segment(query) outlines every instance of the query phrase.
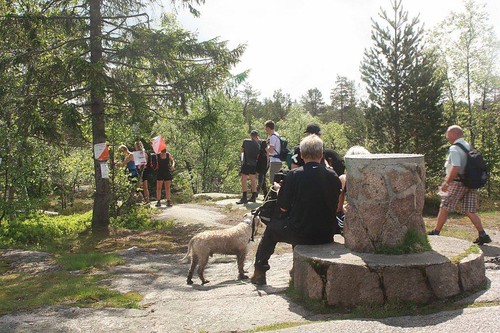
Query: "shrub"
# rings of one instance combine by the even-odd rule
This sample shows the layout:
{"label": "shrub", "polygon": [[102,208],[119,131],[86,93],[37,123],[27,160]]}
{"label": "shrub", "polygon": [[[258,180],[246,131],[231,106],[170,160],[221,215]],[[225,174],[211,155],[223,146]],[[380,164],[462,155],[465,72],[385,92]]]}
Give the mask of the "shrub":
{"label": "shrub", "polygon": [[13,246],[36,246],[54,244],[61,244],[65,242],[69,239],[74,239],[83,231],[91,227],[92,212],[88,212],[83,214],[77,214],[69,216],[50,216],[38,214],[29,215],[27,217],[5,222],[0,227],[0,247]]}
{"label": "shrub", "polygon": [[132,206],[123,214],[117,217],[110,219],[110,225],[116,228],[121,228],[135,230],[140,230],[151,229],[151,210],[149,207],[139,206]]}

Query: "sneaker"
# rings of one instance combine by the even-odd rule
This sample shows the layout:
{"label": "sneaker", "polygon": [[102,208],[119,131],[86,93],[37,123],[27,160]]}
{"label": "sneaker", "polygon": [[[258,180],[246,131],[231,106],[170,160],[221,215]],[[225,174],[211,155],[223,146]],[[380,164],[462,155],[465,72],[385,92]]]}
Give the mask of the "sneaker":
{"label": "sneaker", "polygon": [[155,206],[157,207],[161,207],[161,203],[160,200],[158,200]]}
{"label": "sneaker", "polygon": [[479,236],[473,243],[480,245],[482,245],[486,243],[490,243],[492,241],[489,235],[484,235],[486,236]]}
{"label": "sneaker", "polygon": [[431,230],[433,231],[428,232],[428,235],[438,235],[441,233],[435,230]]}
{"label": "sneaker", "polygon": [[172,207],[172,205],[170,200],[167,200],[166,206],[168,207]]}

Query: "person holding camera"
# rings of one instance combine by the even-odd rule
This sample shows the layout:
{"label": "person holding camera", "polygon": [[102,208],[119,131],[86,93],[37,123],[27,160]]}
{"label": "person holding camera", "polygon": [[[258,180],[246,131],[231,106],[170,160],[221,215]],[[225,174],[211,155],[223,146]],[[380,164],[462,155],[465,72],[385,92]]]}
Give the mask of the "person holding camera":
{"label": "person holding camera", "polygon": [[270,269],[268,260],[274,252],[275,247],[278,242],[285,242],[294,245],[312,245],[329,243],[333,242],[336,222],[336,210],[341,187],[341,183],[335,171],[320,164],[323,154],[323,142],[318,135],[313,134],[306,137],[300,143],[301,156],[304,161],[305,165],[288,172],[279,190],[276,209],[279,209],[280,217],[272,219],[268,224],[257,249],[254,271],[251,282],[258,285],[266,285],[266,271]]}

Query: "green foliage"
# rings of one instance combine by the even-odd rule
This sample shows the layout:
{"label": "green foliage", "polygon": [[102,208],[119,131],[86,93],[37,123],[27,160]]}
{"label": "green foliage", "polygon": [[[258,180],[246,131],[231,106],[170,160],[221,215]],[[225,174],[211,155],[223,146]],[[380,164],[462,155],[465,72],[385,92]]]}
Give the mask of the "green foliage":
{"label": "green foliage", "polygon": [[106,307],[129,308],[137,309],[142,298],[140,295],[134,292],[123,294],[117,291],[108,289],[98,283],[108,277],[105,275],[77,275],[66,272],[57,272],[49,274],[29,275],[24,274],[18,275],[7,275],[0,276],[0,316],[14,311],[25,310],[31,310],[43,306],[48,306],[58,304],[69,304],[72,306],[102,308]]}
{"label": "green foliage", "polygon": [[321,93],[318,88],[310,89],[301,98],[301,103],[304,108],[307,112],[313,116],[318,116],[326,112],[326,106]]}
{"label": "green foliage", "polygon": [[445,79],[445,90],[446,102],[445,106],[446,126],[454,124],[462,126],[466,134],[466,140],[482,153],[489,164],[490,172],[490,180],[486,187],[488,195],[498,194],[500,171],[499,167],[500,155],[497,146],[500,139],[499,106],[498,89],[500,78],[498,58],[500,42],[491,23],[486,4],[473,0],[465,0],[464,5],[464,10],[450,13],[431,33],[431,42],[437,53],[440,72]]}
{"label": "green foliage", "polygon": [[220,191],[239,191],[240,146],[242,142],[249,135],[244,131],[245,124],[238,101],[220,93],[207,95],[203,98],[195,100],[190,106],[191,113],[179,119],[176,118],[159,122],[155,128],[157,133],[163,133],[168,142],[172,142],[170,149],[176,158],[177,164],[177,174],[183,173],[190,181],[192,193]]}
{"label": "green foliage", "polygon": [[380,254],[397,255],[423,252],[432,250],[426,235],[422,235],[416,230],[411,229],[406,232],[405,237],[401,245],[394,246],[390,246],[380,245],[376,247],[376,253]]}
{"label": "green foliage", "polygon": [[171,229],[173,225],[173,221],[162,221],[151,218],[152,211],[149,207],[141,206],[133,206],[128,209],[125,214],[112,218],[111,219],[111,226],[115,228],[127,229],[132,230],[167,230]]}
{"label": "green foliage", "polygon": [[38,214],[33,214],[26,217],[4,222],[0,227],[0,247],[24,247],[28,246],[45,247],[53,245],[58,246],[63,245],[70,240],[74,239],[82,232],[90,227],[92,213],[89,212],[84,214],[77,214],[70,216],[50,216]]}
{"label": "green foliage", "polygon": [[451,262],[455,264],[461,263],[460,262],[461,260],[467,257],[471,254],[478,254],[482,253],[479,247],[475,244],[473,245],[471,245],[465,252],[451,258]]}
{"label": "green foliage", "polygon": [[89,268],[93,267],[100,268],[104,268],[119,265],[124,263],[125,261],[116,254],[106,254],[93,252],[91,253],[76,253],[63,254],[57,257],[57,262],[64,270],[71,271],[80,270]]}

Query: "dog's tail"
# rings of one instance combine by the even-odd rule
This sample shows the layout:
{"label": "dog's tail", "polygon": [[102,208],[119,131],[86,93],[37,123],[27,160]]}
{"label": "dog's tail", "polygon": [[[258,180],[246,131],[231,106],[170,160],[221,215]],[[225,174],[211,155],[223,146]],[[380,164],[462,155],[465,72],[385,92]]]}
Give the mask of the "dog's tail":
{"label": "dog's tail", "polygon": [[189,241],[188,245],[188,249],[186,254],[181,260],[180,258],[180,262],[184,262],[190,255],[192,252],[192,245],[194,240],[193,238]]}

